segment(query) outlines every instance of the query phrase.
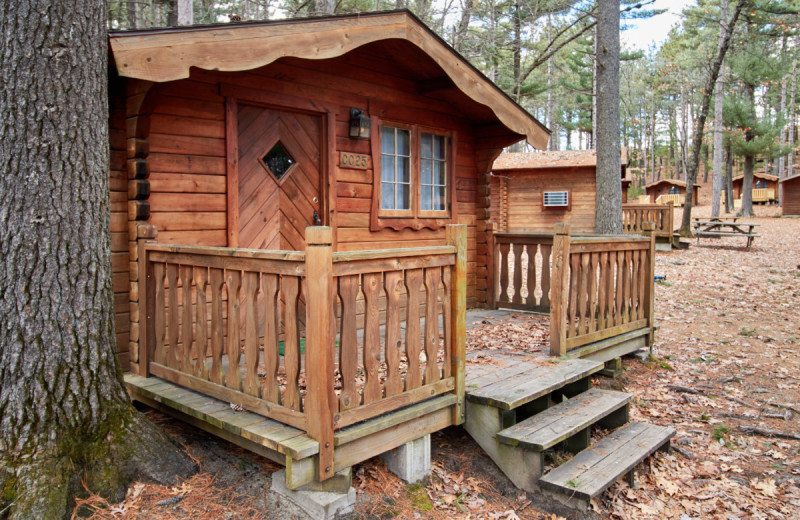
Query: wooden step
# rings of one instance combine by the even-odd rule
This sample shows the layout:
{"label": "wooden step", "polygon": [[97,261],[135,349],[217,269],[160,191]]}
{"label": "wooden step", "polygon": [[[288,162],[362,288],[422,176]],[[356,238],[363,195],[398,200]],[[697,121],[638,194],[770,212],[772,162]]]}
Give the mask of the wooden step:
{"label": "wooden step", "polygon": [[565,440],[614,412],[626,407],[632,395],[620,392],[592,388],[586,392],[556,405],[517,424],[498,433],[498,440],[505,444],[524,447],[538,451],[543,451]]}
{"label": "wooden step", "polygon": [[608,435],[592,447],[579,453],[570,461],[544,475],[539,481],[542,488],[554,491],[572,498],[588,501],[603,492],[621,477],[629,473],[639,463],[658,449],[668,445],[669,441],[675,434],[675,429],[646,423],[632,422]]}
{"label": "wooden step", "polygon": [[509,359],[513,356],[509,356],[504,366],[490,365],[468,367],[466,377],[466,398],[474,403],[484,404],[507,410],[512,410],[601,370],[605,367],[602,362],[580,359],[563,360],[552,358],[548,361],[536,362]]}

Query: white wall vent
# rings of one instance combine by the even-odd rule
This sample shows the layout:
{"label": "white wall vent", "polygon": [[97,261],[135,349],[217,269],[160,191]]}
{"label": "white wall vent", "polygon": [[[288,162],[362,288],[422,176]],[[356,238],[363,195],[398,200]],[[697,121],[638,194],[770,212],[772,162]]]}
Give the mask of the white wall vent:
{"label": "white wall vent", "polygon": [[569,191],[545,191],[543,194],[543,205],[546,207],[569,207]]}

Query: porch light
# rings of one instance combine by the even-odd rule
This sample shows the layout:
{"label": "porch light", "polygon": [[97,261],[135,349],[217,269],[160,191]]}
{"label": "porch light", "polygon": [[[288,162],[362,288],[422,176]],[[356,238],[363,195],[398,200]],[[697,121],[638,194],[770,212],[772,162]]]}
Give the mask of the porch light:
{"label": "porch light", "polygon": [[354,107],[350,109],[349,135],[351,138],[370,139],[371,122],[371,118],[365,116],[363,110]]}

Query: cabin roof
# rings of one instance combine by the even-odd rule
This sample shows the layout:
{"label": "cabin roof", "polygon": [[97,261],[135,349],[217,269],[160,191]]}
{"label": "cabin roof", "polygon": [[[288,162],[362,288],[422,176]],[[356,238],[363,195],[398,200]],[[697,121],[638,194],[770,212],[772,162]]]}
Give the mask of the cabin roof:
{"label": "cabin roof", "polygon": [[[754,178],[758,178],[770,181],[778,181],[778,177],[774,175],[768,174],[761,172],[753,172]],[[732,181],[740,180],[743,179],[743,174],[740,174],[732,177]]]}
{"label": "cabin roof", "polygon": [[[492,166],[494,171],[520,170],[577,167],[595,167],[597,160],[596,149],[578,150],[548,151],[526,153],[504,153],[497,158]],[[621,166],[625,166],[627,159],[627,148],[621,148]]]}
{"label": "cabin roof", "polygon": [[208,70],[243,71],[259,68],[285,57],[320,60],[338,57],[367,44],[395,40],[401,40],[412,45],[436,64],[441,71],[438,78],[430,78],[430,84],[450,83],[474,102],[489,108],[496,118],[511,131],[524,137],[537,149],[546,148],[550,132],[546,127],[513,100],[408,10],[397,10],[326,17],[203,25],[141,30],[109,31],[110,49],[120,76],[156,82],[165,82],[188,78],[192,67]]}
{"label": "cabin roof", "polygon": [[[670,184],[681,187],[686,187],[686,182],[684,181],[673,179],[662,179],[645,185],[645,189],[664,183]],[[695,183],[693,188],[698,188],[702,185]]]}
{"label": "cabin roof", "polygon": [[800,172],[789,177],[784,178],[778,181],[781,183],[789,181],[794,181],[798,179],[800,179]]}

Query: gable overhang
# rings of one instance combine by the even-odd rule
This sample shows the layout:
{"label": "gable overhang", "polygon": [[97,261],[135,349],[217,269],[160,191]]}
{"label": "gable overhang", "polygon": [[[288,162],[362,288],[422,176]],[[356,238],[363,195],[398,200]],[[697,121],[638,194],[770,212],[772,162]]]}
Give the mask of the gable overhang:
{"label": "gable overhang", "polygon": [[489,108],[500,123],[509,130],[525,139],[536,149],[545,149],[551,132],[440,38],[408,10],[328,17],[194,26],[138,31],[111,31],[110,47],[119,76],[160,83],[188,78],[192,67],[207,70],[233,72],[257,69],[285,57],[319,60],[336,58],[369,43],[394,39],[404,40],[417,47],[439,66],[459,91],[474,101]]}

